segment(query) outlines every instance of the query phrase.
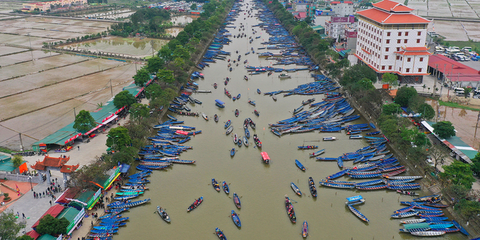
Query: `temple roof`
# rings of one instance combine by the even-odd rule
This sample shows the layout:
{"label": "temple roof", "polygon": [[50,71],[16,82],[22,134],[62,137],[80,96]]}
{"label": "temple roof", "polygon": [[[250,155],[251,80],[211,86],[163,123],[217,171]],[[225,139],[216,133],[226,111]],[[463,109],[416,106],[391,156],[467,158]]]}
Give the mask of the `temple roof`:
{"label": "temple roof", "polygon": [[63,165],[60,171],[60,172],[65,173],[71,173],[77,170],[79,166],[79,164],[75,165]]}
{"label": "temple roof", "polygon": [[59,158],[48,156],[48,155],[42,160],[44,161],[38,161],[34,164],[36,165],[31,165],[32,168],[38,170],[46,170],[46,167],[52,167],[61,168],[69,161],[70,157],[57,157]]}

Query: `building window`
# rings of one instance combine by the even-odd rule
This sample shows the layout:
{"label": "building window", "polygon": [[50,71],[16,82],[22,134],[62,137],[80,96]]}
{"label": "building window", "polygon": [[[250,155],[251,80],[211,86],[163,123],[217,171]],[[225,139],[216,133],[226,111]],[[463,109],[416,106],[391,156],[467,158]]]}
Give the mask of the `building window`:
{"label": "building window", "polygon": [[399,45],[401,43],[401,39],[398,39],[397,42]]}
{"label": "building window", "polygon": [[390,43],[390,39],[387,39],[386,42],[386,44],[389,44]]}
{"label": "building window", "polygon": [[418,68],[418,72],[422,72],[422,68]]}
{"label": "building window", "polygon": [[408,39],[404,39],[404,43],[407,43],[408,41]]}
{"label": "building window", "polygon": [[387,32],[387,36],[390,36],[391,34],[391,32]]}
{"label": "building window", "polygon": [[386,47],[385,50],[387,53],[389,51],[389,47]]}
{"label": "building window", "polygon": [[396,50],[397,52],[400,51],[400,47],[397,47]]}
{"label": "building window", "polygon": [[423,59],[425,58],[421,57],[420,57],[419,61],[422,62],[423,62]]}
{"label": "building window", "polygon": [[392,70],[392,65],[389,65],[389,66],[388,70]]}
{"label": "building window", "polygon": [[418,40],[415,42],[420,43],[420,39],[416,39]]}
{"label": "building window", "polygon": [[421,36],[421,31],[418,31],[417,34],[417,36]]}
{"label": "building window", "polygon": [[410,68],[406,68],[406,72],[410,72]]}
{"label": "building window", "polygon": [[402,36],[402,33],[400,32],[398,32],[398,36]]}
{"label": "building window", "polygon": [[408,36],[408,32],[405,32],[405,36]]}
{"label": "building window", "polygon": [[400,56],[396,56],[396,60],[400,60]]}
{"label": "building window", "polygon": [[401,67],[399,67],[399,72],[401,72]]}
{"label": "building window", "polygon": [[409,58],[411,57],[407,58],[407,62],[411,62],[411,58]]}
{"label": "building window", "polygon": [[388,60],[388,55],[385,55],[384,58],[386,60]]}
{"label": "building window", "polygon": [[382,70],[385,70],[385,66],[382,66]]}

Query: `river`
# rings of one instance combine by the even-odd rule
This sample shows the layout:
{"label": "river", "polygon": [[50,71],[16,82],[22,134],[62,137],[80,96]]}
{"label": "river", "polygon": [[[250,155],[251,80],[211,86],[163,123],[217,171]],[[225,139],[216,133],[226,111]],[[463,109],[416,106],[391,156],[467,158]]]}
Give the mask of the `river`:
{"label": "river", "polygon": [[[198,80],[199,89],[212,90],[210,94],[200,93],[192,95],[204,103],[196,106],[190,105],[192,111],[205,112],[212,120],[215,113],[220,116],[220,122],[206,121],[200,117],[179,117],[186,125],[194,126],[203,132],[184,145],[194,146],[192,150],[182,154],[181,159],[196,160],[196,165],[176,165],[165,171],[154,171],[144,197],[152,199],[150,204],[133,209],[123,215],[131,218],[126,227],[122,227],[114,239],[217,239],[213,232],[218,226],[229,239],[301,239],[301,225],[304,220],[309,221],[310,239],[416,239],[409,234],[400,234],[398,230],[401,226],[398,220],[389,219],[393,211],[402,208],[399,201],[411,201],[411,197],[398,194],[388,190],[365,192],[319,187],[318,181],[340,170],[334,162],[317,162],[307,156],[310,151],[297,150],[297,145],[319,145],[320,149],[325,148],[326,152],[322,157],[336,157],[346,152],[352,152],[368,144],[363,140],[351,140],[343,133],[321,133],[315,132],[285,135],[280,138],[269,132],[268,124],[291,117],[293,110],[309,97],[296,95],[287,97],[278,96],[278,102],[273,101],[271,97],[257,94],[257,87],[264,92],[293,88],[300,84],[313,81],[308,70],[292,73],[292,79],[280,80],[277,72],[268,77],[264,74],[249,76],[248,82],[242,79],[247,73],[242,62],[247,59],[250,66],[271,66],[271,62],[254,54],[244,55],[252,47],[256,50],[268,36],[263,30],[255,27],[261,37],[248,44],[248,38],[230,38],[234,41],[222,49],[232,53],[232,60],[236,58],[236,49],[242,56],[241,63],[230,72],[227,67],[228,62],[219,60],[203,70],[206,79]],[[232,135],[225,136],[224,124],[229,118],[235,128],[233,132],[243,136],[243,122],[249,116],[257,125],[256,132],[263,143],[263,150],[270,154],[271,162],[268,166],[262,162],[259,149],[255,148],[251,137],[249,147],[242,146],[232,159],[228,152],[233,146]],[[344,198],[362,194],[367,202],[357,208],[371,220],[368,224],[363,223],[346,208]],[[238,35],[240,23],[246,24],[245,33],[252,37],[251,26],[257,24],[256,18],[246,18],[241,14],[235,23],[236,29],[227,28],[234,35]],[[285,193],[293,199],[298,224],[292,224],[287,216],[284,205]],[[222,192],[216,192],[211,185],[212,178],[229,183],[231,192],[228,196]],[[156,212],[156,205],[165,207],[172,220],[171,224],[164,223]],[[307,179],[311,176],[315,180],[319,198],[312,198],[308,190]],[[223,93],[225,76],[231,79],[226,87],[233,95],[242,94],[241,99],[234,102]],[[204,196],[204,202],[190,213],[186,212],[187,207],[199,196]],[[239,215],[242,222],[241,230],[234,225],[229,213],[234,209]],[[237,211],[231,198],[234,191],[241,197],[242,209]],[[296,196],[290,188],[290,182],[295,182],[304,193],[302,197]],[[459,232],[438,239],[465,239]],[[296,158],[308,169],[304,172],[300,171],[293,163]],[[217,108],[214,104],[215,98],[227,102],[224,109]],[[339,140],[331,142],[322,142],[321,137],[334,136]],[[246,102],[250,99],[256,101],[257,106],[253,107]],[[234,111],[238,107],[241,116],[235,118]],[[252,113],[255,108],[261,113],[258,118]],[[318,95],[314,97],[319,101],[324,96]],[[218,89],[213,88],[214,82],[218,83]],[[346,167],[352,166],[352,162],[346,162]],[[352,123],[365,123],[364,119]],[[285,68],[296,67],[291,65]]]}

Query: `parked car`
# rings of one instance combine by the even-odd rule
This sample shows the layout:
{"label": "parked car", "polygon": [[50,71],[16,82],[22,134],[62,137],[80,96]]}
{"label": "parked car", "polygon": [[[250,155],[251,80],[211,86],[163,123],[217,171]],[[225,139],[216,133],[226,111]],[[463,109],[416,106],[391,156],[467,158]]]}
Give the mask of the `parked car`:
{"label": "parked car", "polygon": [[435,165],[433,161],[431,156],[427,156],[426,161],[426,162],[429,166],[434,167]]}

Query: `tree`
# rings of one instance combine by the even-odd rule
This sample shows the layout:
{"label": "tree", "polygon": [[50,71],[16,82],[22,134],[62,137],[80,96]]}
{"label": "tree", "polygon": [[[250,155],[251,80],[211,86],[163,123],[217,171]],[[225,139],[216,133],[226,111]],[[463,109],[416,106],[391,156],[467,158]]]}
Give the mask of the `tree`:
{"label": "tree", "polygon": [[128,147],[120,151],[118,151],[113,154],[111,158],[109,158],[108,162],[109,166],[116,166],[120,163],[121,164],[132,164],[134,161],[136,157],[138,157],[138,149],[134,147]]}
{"label": "tree", "polygon": [[196,10],[197,8],[197,4],[196,3],[192,3],[190,7],[191,10]]}
{"label": "tree", "polygon": [[149,73],[157,73],[159,69],[163,68],[165,64],[164,60],[160,59],[160,57],[156,56],[151,58],[150,57],[147,61],[147,65],[146,68]]}
{"label": "tree", "polygon": [[471,167],[472,167],[472,171],[478,176],[480,176],[480,152],[478,153],[477,153],[475,157],[472,160],[473,163]]}
{"label": "tree", "polygon": [[359,64],[357,64],[345,70],[342,78],[340,82],[343,85],[349,85],[354,84],[358,81],[364,79],[362,78],[366,78],[370,80],[374,83],[376,82],[377,78],[375,71],[373,70],[369,67],[365,65]]}
{"label": "tree", "polygon": [[396,74],[390,73],[384,73],[382,77],[382,81],[389,84],[393,86],[398,86],[398,76]]}
{"label": "tree", "polygon": [[472,201],[464,199],[461,199],[459,203],[455,205],[455,210],[461,211],[459,212],[468,219],[472,219],[471,218],[479,215],[480,213],[480,202],[476,201]]}
{"label": "tree", "polygon": [[142,86],[142,88],[145,84],[147,82],[150,80],[150,76],[149,72],[146,68],[142,68],[137,71],[137,73],[133,77],[137,86]]}
{"label": "tree", "polygon": [[455,135],[455,131],[454,127],[451,122],[447,121],[443,121],[433,124],[432,126],[434,129],[434,133],[438,135],[441,138],[445,139]]}
{"label": "tree", "polygon": [[106,145],[116,150],[121,150],[131,144],[131,139],[129,135],[128,134],[128,129],[122,126],[118,126],[120,127],[112,128],[109,132],[107,137]]}
{"label": "tree", "polygon": [[81,110],[78,115],[76,115],[74,123],[73,128],[79,132],[84,134],[85,133],[90,130],[96,126],[96,123],[94,119],[89,112],[85,110]]}
{"label": "tree", "polygon": [[130,117],[133,119],[138,120],[148,116],[150,111],[149,107],[145,104],[135,103],[133,104],[132,104],[129,110],[130,114]]}
{"label": "tree", "polygon": [[454,184],[462,185],[468,189],[472,189],[472,184],[475,180],[474,176],[473,178],[473,173],[469,164],[464,163],[460,161],[454,161],[452,164],[447,166],[443,166],[444,171],[445,172],[441,173],[441,176],[448,181],[450,181]]}
{"label": "tree", "polygon": [[423,103],[418,107],[417,112],[422,113],[422,116],[423,118],[428,120],[434,118],[435,116],[435,111],[432,106],[427,103]]}
{"label": "tree", "polygon": [[24,161],[22,156],[20,155],[14,155],[12,160],[13,164],[14,169],[15,168],[18,168]]}
{"label": "tree", "polygon": [[150,101],[154,100],[160,96],[162,95],[163,91],[160,85],[156,84],[150,84],[145,90],[145,94],[146,98],[150,100]]}
{"label": "tree", "polygon": [[467,98],[471,95],[469,94],[474,90],[470,87],[466,87],[468,88],[464,88],[464,97]]}
{"label": "tree", "polygon": [[49,214],[48,214],[42,218],[36,228],[36,232],[37,232],[41,235],[47,234],[54,235],[65,234],[67,231],[67,226],[69,225],[69,221],[64,218],[60,218],[60,219],[55,218]]}
{"label": "tree", "polygon": [[304,21],[308,24],[310,25],[312,23],[312,19],[309,15],[308,17],[306,17]]}
{"label": "tree", "polygon": [[134,96],[129,92],[126,90],[124,90],[116,95],[113,102],[116,108],[120,109],[121,108],[124,106],[130,107],[129,106],[132,104],[136,102],[136,100]]}
{"label": "tree", "polygon": [[441,164],[443,165],[445,160],[448,156],[448,152],[442,147],[440,147],[436,145],[432,146],[427,149],[427,153],[432,157],[432,162],[433,160],[435,168],[439,165],[437,164]]}
{"label": "tree", "polygon": [[91,182],[96,180],[99,176],[104,176],[107,169],[107,167],[104,161],[98,158],[92,163],[84,166],[74,172],[70,174],[70,178],[68,181],[68,186],[77,189],[94,189],[98,188],[97,186],[91,183]]}
{"label": "tree", "polygon": [[33,240],[35,239],[27,235],[22,235],[24,236],[18,237],[17,236],[16,240]]}
{"label": "tree", "polygon": [[158,73],[157,74],[158,79],[166,83],[173,83],[175,80],[172,70],[160,69]]}
{"label": "tree", "polygon": [[14,240],[21,229],[25,228],[26,224],[25,222],[19,222],[18,220],[18,216],[16,216],[11,210],[7,210],[1,213],[0,214],[0,239],[5,240]]}
{"label": "tree", "polygon": [[413,97],[418,95],[417,91],[412,87],[411,87],[404,86],[399,89],[398,88],[397,94],[394,101],[398,104],[403,107],[408,107],[409,100]]}
{"label": "tree", "polygon": [[392,104],[386,104],[382,106],[383,109],[382,114],[389,115],[397,114],[400,110],[400,105],[395,103],[390,103]]}

